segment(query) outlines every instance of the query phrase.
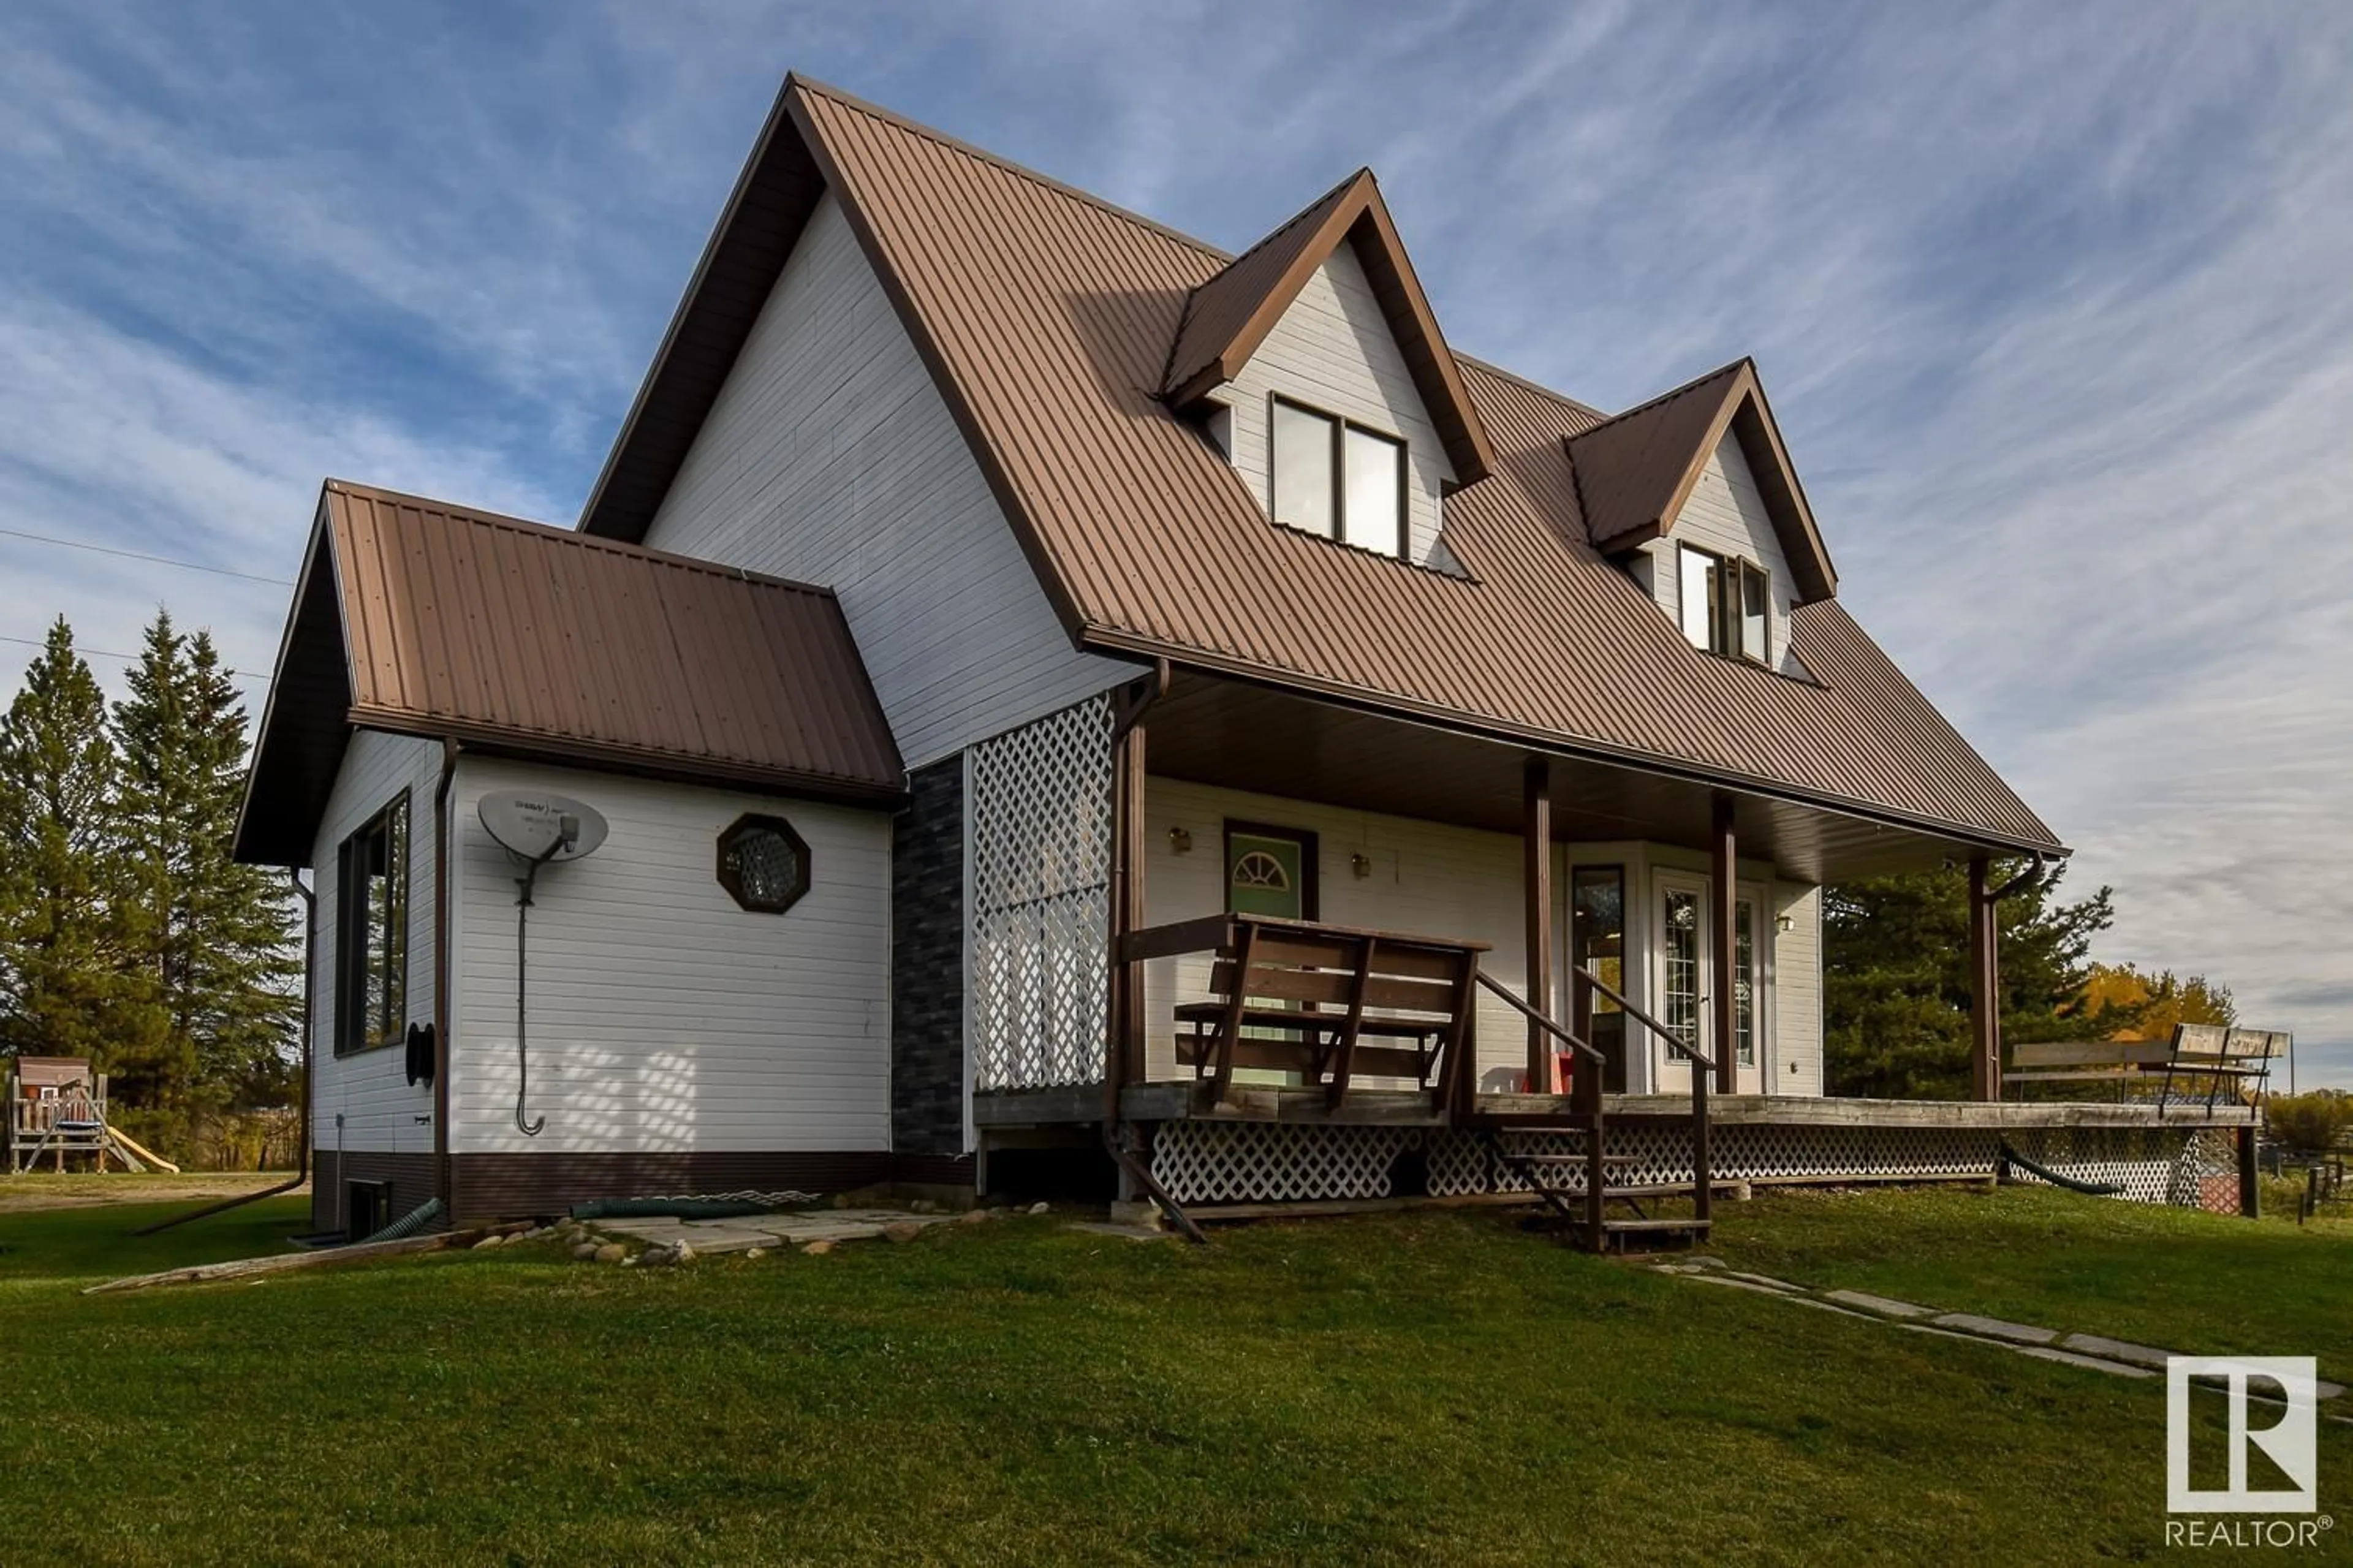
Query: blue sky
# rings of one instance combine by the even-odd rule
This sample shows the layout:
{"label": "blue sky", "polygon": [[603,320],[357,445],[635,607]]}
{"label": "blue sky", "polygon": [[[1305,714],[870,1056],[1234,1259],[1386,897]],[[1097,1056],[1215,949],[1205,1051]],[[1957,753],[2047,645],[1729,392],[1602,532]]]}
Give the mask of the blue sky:
{"label": "blue sky", "polygon": [[[784,70],[797,68],[1230,247],[1243,246],[1360,163],[1373,165],[1453,343],[1603,406],[1622,406],[1745,353],[1755,354],[1841,571],[1841,598],[2079,853],[2073,885],[2116,884],[2121,918],[2103,953],[2227,981],[2249,1022],[2295,1029],[2303,1081],[2353,1081],[2353,8],[2324,5],[1398,6],[1134,5],[48,5],[19,0],[0,29],[0,526],[290,577],[320,479],[331,473],[570,522]],[[34,637],[62,611],[93,648],[128,649],[156,603],[213,631],[240,668],[268,670],[285,607],[282,587],[0,538],[0,637]],[[26,648],[0,640],[0,684],[13,688]]]}

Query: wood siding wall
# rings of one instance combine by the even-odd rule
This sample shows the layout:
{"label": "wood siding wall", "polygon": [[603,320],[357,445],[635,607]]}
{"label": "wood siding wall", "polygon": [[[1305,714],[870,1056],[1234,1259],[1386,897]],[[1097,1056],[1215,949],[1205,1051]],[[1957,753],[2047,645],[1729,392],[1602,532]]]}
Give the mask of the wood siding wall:
{"label": "wood siding wall", "polygon": [[1132,666],[1076,653],[836,200],[820,201],[649,531],[648,545],[835,588],[910,770],[1132,678]]}
{"label": "wood siding wall", "polygon": [[[452,1152],[602,1153],[886,1151],[891,1147],[889,982],[892,852],[890,817],[880,813],[477,758],[461,759],[453,795],[461,864],[450,1103]],[[547,1119],[543,1134],[528,1139],[516,1129],[515,885],[512,861],[480,826],[476,804],[487,792],[554,790],[586,802],[608,818],[611,837],[592,858],[543,870],[529,919],[529,1113]],[[809,845],[811,891],[783,915],[744,911],[715,879],[717,836],[746,812],[783,816]]]}
{"label": "wood siding wall", "polygon": [[365,731],[353,735],[315,842],[311,861],[318,904],[312,966],[312,1147],[429,1156],[434,1147],[432,1085],[406,1082],[404,1051],[398,1045],[339,1058],[335,1053],[338,851],[344,839],[405,792],[409,800],[409,860],[406,1011],[410,1022],[431,1023],[435,1016],[435,907],[433,797],[439,775],[442,751],[436,742]]}
{"label": "wood siding wall", "polygon": [[1727,431],[1709,460],[1668,536],[1643,546],[1636,573],[1671,619],[1680,624],[1680,595],[1675,551],[1682,542],[1725,555],[1745,558],[1765,567],[1772,576],[1770,645],[1774,667],[1788,673],[1799,669],[1789,653],[1789,626],[1794,584],[1788,563],[1736,435]]}
{"label": "wood siding wall", "polygon": [[1774,936],[1775,968],[1772,1047],[1778,1075],[1774,1091],[1784,1094],[1823,1094],[1823,945],[1821,936],[1822,889],[1810,885],[1777,882],[1772,889],[1777,913],[1792,921],[1791,930]]}
{"label": "wood siding wall", "polygon": [[1218,395],[1230,406],[1230,458],[1263,509],[1271,507],[1269,482],[1269,394],[1278,394],[1406,440],[1409,453],[1408,516],[1409,560],[1421,564],[1448,564],[1437,550],[1441,529],[1440,486],[1452,483],[1453,473],[1412,376],[1352,245],[1341,247],[1308,282],[1242,370]]}

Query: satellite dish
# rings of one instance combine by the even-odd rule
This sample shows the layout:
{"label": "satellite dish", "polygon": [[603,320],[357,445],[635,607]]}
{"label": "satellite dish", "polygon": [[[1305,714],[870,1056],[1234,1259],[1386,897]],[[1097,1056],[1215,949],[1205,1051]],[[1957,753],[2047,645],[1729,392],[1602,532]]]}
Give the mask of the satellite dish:
{"label": "satellite dish", "polygon": [[594,853],[607,837],[608,826],[604,817],[590,806],[571,798],[551,794],[515,793],[486,795],[477,806],[483,826],[497,842],[525,862],[543,863],[575,860]]}

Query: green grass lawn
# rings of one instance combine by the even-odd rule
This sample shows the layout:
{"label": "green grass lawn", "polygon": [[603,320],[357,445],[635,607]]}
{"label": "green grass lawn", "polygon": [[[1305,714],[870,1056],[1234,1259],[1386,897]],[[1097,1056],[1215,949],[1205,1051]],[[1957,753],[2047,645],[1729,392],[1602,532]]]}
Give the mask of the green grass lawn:
{"label": "green grass lawn", "polygon": [[[122,1234],[158,1211],[136,1206],[0,1215],[0,1369],[7,1379],[9,1563],[786,1561],[992,1563],[2053,1562],[2161,1555],[2163,1391],[1558,1249],[1485,1211],[1226,1229],[1207,1250],[1072,1232],[1055,1215],[931,1232],[916,1242],[639,1271],[574,1264],[542,1246],[87,1299],[77,1289],[99,1278],[264,1251],[305,1220],[301,1200],[274,1200],[141,1242]],[[2353,1239],[2016,1190],[1778,1199],[1725,1210],[1725,1256],[1800,1277],[1996,1310],[2085,1305],[2066,1325],[2147,1333],[2185,1349],[2313,1350],[2343,1372],[2345,1326],[2314,1322],[2306,1304],[2328,1274],[2353,1282]],[[2323,1425],[2323,1506],[2341,1505],[2353,1475],[2353,1427]]]}

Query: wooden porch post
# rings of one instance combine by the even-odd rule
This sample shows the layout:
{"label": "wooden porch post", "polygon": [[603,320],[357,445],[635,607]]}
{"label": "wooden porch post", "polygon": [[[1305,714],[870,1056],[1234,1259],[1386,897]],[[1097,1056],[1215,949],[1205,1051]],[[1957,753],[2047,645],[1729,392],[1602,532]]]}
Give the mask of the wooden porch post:
{"label": "wooden porch post", "polygon": [[1973,1100],[1987,1103],[2000,1100],[2000,1063],[1999,1014],[1998,922],[1989,884],[1990,865],[1989,857],[1978,854],[1969,861],[1971,1084]]}
{"label": "wooden porch post", "polygon": [[[1551,767],[1548,758],[1531,757],[1525,765],[1524,873],[1526,1000],[1532,1008],[1548,1017],[1553,1016],[1550,959],[1552,952]],[[1538,1024],[1531,1019],[1527,1032],[1528,1092],[1547,1093],[1551,1082],[1548,1063],[1554,1050],[1549,1037]]]}
{"label": "wooden porch post", "polygon": [[1145,924],[1145,792],[1146,771],[1146,731],[1140,720],[1124,730],[1114,742],[1111,899],[1110,1011],[1105,1068],[1106,1116],[1115,1123],[1119,1119],[1120,1093],[1124,1085],[1141,1079],[1145,1069],[1145,997],[1141,965],[1125,956],[1126,938]]}
{"label": "wooden porch post", "polygon": [[1736,945],[1736,845],[1734,803],[1730,795],[1719,793],[1712,798],[1712,948],[1715,956],[1713,1006],[1716,1088],[1727,1095],[1736,1090],[1737,1007],[1735,984]]}

